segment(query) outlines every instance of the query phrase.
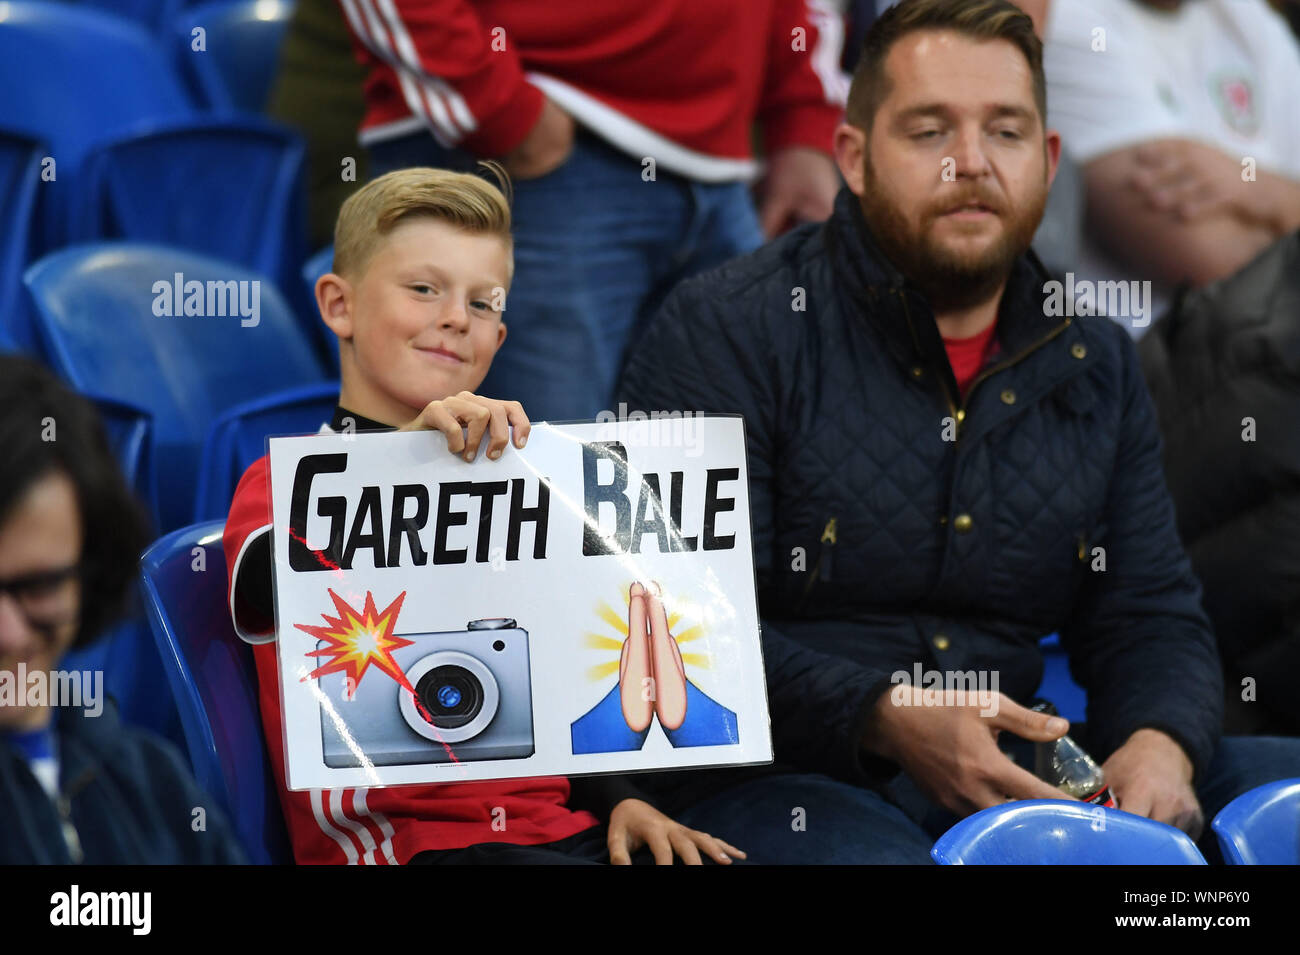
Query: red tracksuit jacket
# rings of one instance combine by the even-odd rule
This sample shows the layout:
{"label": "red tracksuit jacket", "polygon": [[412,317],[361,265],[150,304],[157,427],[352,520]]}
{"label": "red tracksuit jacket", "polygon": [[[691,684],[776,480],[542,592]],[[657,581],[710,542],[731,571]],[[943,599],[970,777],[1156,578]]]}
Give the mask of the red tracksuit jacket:
{"label": "red tracksuit jacket", "polygon": [[848,83],[839,67],[844,22],[829,0],[410,0],[339,0],[357,44],[359,59],[371,69],[366,84],[367,109],[360,136],[363,145],[426,128],[440,143],[483,156],[500,156],[520,143],[535,123],[548,96],[583,125],[635,157],[654,157],[663,168],[702,181],[717,182],[752,178],[751,126],[761,122],[768,152],[799,144],[830,152],[832,132],[841,115]]}

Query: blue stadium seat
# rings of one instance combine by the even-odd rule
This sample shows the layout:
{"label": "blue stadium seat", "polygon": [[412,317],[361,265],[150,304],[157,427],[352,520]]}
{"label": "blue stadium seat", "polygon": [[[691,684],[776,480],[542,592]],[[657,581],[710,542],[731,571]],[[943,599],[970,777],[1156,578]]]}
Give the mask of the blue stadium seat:
{"label": "blue stadium seat", "polygon": [[73,0],[80,6],[97,9],[125,18],[150,31],[158,31],[169,16],[173,15],[185,0]]}
{"label": "blue stadium seat", "polygon": [[[155,504],[152,450],[152,417],[148,411],[123,401],[88,394],[84,396],[94,402],[104,425],[112,448],[128,485],[147,508],[152,508]],[[156,524],[158,517],[155,512],[149,516]]]}
{"label": "blue stadium seat", "polygon": [[930,853],[937,863],[949,865],[1203,865],[1207,864],[1188,835],[1171,826],[1125,812],[1064,800],[1025,800],[988,808],[963,819],[937,840]]}
{"label": "blue stadium seat", "polygon": [[[305,192],[302,178],[305,150],[297,133],[255,117],[223,120],[196,119],[164,124],[144,124],[91,148],[85,159],[68,232],[70,241],[117,238],[172,245],[246,266],[282,282],[297,282],[297,271],[306,246]],[[317,321],[310,332],[321,338]]]}
{"label": "blue stadium seat", "polygon": [[1300,779],[1287,779],[1260,786],[1234,799],[1217,814],[1211,824],[1225,860],[1233,865],[1300,865]]}
{"label": "blue stadium seat", "polygon": [[[167,24],[171,23],[181,10],[202,4],[205,0],[64,0],[89,8],[96,8],[130,20],[152,32],[160,32]],[[227,0],[227,2],[238,2],[238,0]]]}
{"label": "blue stadium seat", "polygon": [[42,158],[48,154],[47,148],[35,139],[0,129],[0,345],[11,350],[35,351],[40,345],[29,317],[27,296],[22,291],[20,278],[28,263],[38,202]]}
{"label": "blue stadium seat", "polygon": [[203,448],[195,507],[195,521],[222,519],[226,516],[237,485],[245,470],[266,452],[266,439],[273,435],[317,432],[321,424],[329,421],[337,402],[340,386],[338,380],[291,389],[239,405],[224,412],[212,426]]}
{"label": "blue stadium seat", "polygon": [[331,271],[333,262],[333,246],[331,245],[320,250],[314,254],[302,265],[301,272],[302,279],[306,286],[308,300],[315,304],[315,286],[318,279],[323,275]]}
{"label": "blue stadium seat", "polygon": [[[327,380],[330,376],[275,286],[257,273],[221,261],[170,248],[127,242],[104,242],[71,247],[41,259],[24,276],[33,297],[40,334],[54,369],[78,389],[146,409],[153,415],[153,446],[157,511],[163,531],[186,524],[192,512],[201,446],[212,424],[225,410],[275,390]],[[185,300],[211,315],[158,316],[188,287],[193,296]],[[256,319],[229,315],[234,292],[247,305],[258,304]]]}
{"label": "blue stadium seat", "polygon": [[148,616],[179,711],[186,744],[198,783],[224,806],[253,863],[268,864],[292,861],[280,806],[265,747],[257,702],[257,683],[251,649],[234,633],[227,606],[226,569],[221,540],[223,522],[211,522],[177,530],[154,543],[141,558],[141,582]]}
{"label": "blue stadium seat", "polygon": [[315,323],[327,340],[327,355],[331,366],[338,374],[340,366],[340,360],[337,339],[320,318],[315,296],[315,285],[318,278],[332,270],[333,260],[333,246],[331,245],[312,255],[301,267],[301,276],[305,292],[304,313],[308,321]]}
{"label": "blue stadium seat", "polygon": [[[279,66],[279,48],[295,5],[288,0],[217,0],[185,8],[173,17],[173,28],[180,41],[180,58],[205,102],[215,109],[262,113]],[[203,28],[204,49],[195,51],[193,30]]]}
{"label": "blue stadium seat", "polygon": [[1058,634],[1053,633],[1040,640],[1040,647],[1044,660],[1044,676],[1036,695],[1054,703],[1059,714],[1072,723],[1085,720],[1086,709],[1086,691],[1074,681],[1070,674],[1068,658],[1060,642]]}
{"label": "blue stadium seat", "polygon": [[89,146],[145,119],[167,120],[192,116],[195,109],[178,76],[148,31],[125,18],[69,4],[13,0],[4,4],[4,19],[0,26],[0,114],[6,126],[44,140],[57,162],[55,180],[41,184],[46,203],[45,222],[35,245],[35,254],[43,254],[61,243],[81,162]]}

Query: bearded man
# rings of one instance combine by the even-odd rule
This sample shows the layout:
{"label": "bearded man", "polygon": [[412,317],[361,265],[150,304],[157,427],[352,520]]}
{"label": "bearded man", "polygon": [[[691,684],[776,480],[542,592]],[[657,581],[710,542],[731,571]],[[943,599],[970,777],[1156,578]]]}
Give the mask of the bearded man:
{"label": "bearded man", "polygon": [[[1063,797],[1019,750],[1069,734],[1101,763],[1118,808],[1182,828],[1218,859],[1206,821],[1233,797],[1267,780],[1300,775],[1300,740],[1220,738],[1222,675],[1200,594],[1178,537],[1161,467],[1159,434],[1133,347],[1125,331],[1107,319],[1062,317],[1047,305],[1049,277],[1029,248],[1057,166],[1060,136],[1047,129],[1041,48],[1029,17],[1004,0],[904,0],[878,18],[868,35],[833,148],[846,183],[831,217],[677,287],[629,359],[619,393],[630,408],[742,413],[747,425],[751,511],[776,764],[741,778],[733,771],[663,777],[656,783],[687,806],[668,809],[689,827],[731,832],[757,862],[828,858],[827,844],[855,846],[855,861],[924,862],[933,839],[960,816],[1013,799]],[[1086,726],[1027,709],[1042,678],[1041,636],[1059,631],[1075,678],[1089,693]],[[938,693],[913,685],[918,672],[926,684],[974,691]]]}

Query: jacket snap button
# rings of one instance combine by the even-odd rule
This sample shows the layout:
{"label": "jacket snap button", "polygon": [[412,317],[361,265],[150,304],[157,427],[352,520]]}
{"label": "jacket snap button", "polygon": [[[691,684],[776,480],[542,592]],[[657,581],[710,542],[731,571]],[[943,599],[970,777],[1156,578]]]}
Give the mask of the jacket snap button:
{"label": "jacket snap button", "polygon": [[1071,354],[1077,359],[1081,359],[1085,357],[1087,353],[1086,345],[1076,342],[1071,347]]}
{"label": "jacket snap button", "polygon": [[914,366],[911,370],[911,374],[913,377],[918,379],[922,377],[923,373],[923,368],[920,366]]}
{"label": "jacket snap button", "polygon": [[1001,392],[1001,399],[1004,404],[1010,405],[1014,404],[1016,400],[1016,396],[1013,390],[1008,389]]}
{"label": "jacket snap button", "polygon": [[950,639],[945,635],[941,633],[935,635],[933,639],[934,646],[941,651],[947,650],[950,645]]}
{"label": "jacket snap button", "polygon": [[953,520],[953,527],[959,533],[967,533],[973,528],[973,520],[971,516],[965,512],[956,516]]}

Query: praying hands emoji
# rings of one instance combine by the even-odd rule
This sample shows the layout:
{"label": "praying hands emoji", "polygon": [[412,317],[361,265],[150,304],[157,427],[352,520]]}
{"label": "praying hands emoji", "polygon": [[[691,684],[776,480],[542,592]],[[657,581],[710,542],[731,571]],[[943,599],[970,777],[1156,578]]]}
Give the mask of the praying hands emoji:
{"label": "praying hands emoji", "polygon": [[629,591],[628,635],[621,652],[619,667],[619,688],[622,713],[628,728],[637,733],[646,730],[656,715],[665,730],[677,730],[685,720],[687,704],[686,676],[680,651],[669,630],[660,587],[653,581],[647,587],[635,581]]}

